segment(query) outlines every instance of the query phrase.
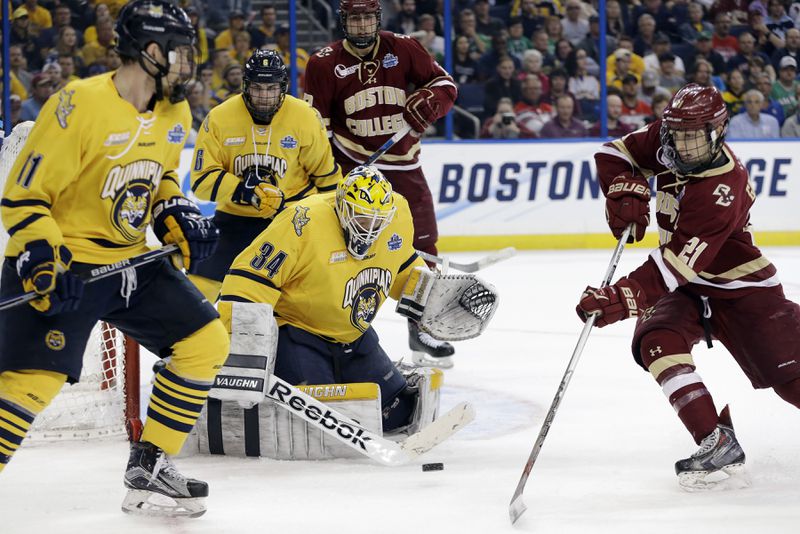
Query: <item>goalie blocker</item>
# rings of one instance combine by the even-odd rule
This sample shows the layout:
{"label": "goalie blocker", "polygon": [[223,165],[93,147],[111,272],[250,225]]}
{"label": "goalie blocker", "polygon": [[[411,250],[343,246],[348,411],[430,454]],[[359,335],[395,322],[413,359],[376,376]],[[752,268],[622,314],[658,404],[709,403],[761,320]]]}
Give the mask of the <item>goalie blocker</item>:
{"label": "goalie blocker", "polygon": [[[324,413],[313,406],[307,406],[303,398],[296,394],[296,389],[274,379],[270,383],[277,349],[278,331],[270,305],[232,302],[230,331],[231,335],[231,352],[210,393],[208,402],[182,451],[182,455],[201,454],[224,454],[240,456],[261,456],[284,460],[316,460],[338,458],[360,457],[359,453],[295,415],[291,411],[311,411],[329,429],[335,428],[340,437],[358,441],[360,431],[339,420],[330,412]],[[330,405],[332,409],[352,418],[369,431],[382,436],[382,406],[380,390],[376,383],[347,383],[341,384],[307,385],[295,386],[302,392]],[[415,396],[414,410],[408,424],[393,431],[389,437],[405,438],[430,424],[438,416],[440,391],[443,376],[440,370],[397,364],[408,385],[406,393]]]}

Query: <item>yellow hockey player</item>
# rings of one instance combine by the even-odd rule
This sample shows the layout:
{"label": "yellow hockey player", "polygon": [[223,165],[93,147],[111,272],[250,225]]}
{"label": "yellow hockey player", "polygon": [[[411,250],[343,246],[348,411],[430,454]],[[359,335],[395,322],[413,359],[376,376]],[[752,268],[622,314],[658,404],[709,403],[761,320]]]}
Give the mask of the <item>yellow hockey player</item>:
{"label": "yellow hockey player", "polygon": [[177,453],[200,413],[213,380],[228,354],[229,339],[216,311],[187,278],[166,259],[84,286],[80,276],[99,264],[118,262],[148,251],[144,234],[149,223],[163,243],[176,243],[181,250],[177,261],[190,272],[215,249],[219,232],[181,192],[175,172],[191,121],[189,106],[184,100],[185,85],[194,73],[195,32],[184,12],[165,0],[136,0],[123,7],[117,23],[117,51],[124,62],[118,71],[70,83],[47,101],[8,177],[2,201],[2,220],[10,236],[0,284],[3,297],[33,290],[42,296],[28,305],[0,312],[0,470],[7,465],[35,418],[58,393],[65,381],[76,382],[80,376],[84,351],[90,331],[99,318],[110,323],[154,353],[172,358],[157,375],[140,441],[132,443],[124,484],[129,490],[123,504],[123,511],[152,515],[195,516],[204,513],[208,484],[181,476],[167,455]]}
{"label": "yellow hockey player", "polygon": [[246,63],[243,92],[211,110],[199,131],[195,149],[192,173],[192,188],[197,198],[217,202],[214,220],[221,233],[220,245],[212,258],[203,264],[191,279],[211,302],[216,301],[223,278],[235,257],[263,231],[282,208],[319,191],[332,191],[341,177],[339,167],[334,161],[325,130],[316,111],[303,101],[286,94],[288,87],[288,71],[279,54],[270,50],[256,50]]}
{"label": "yellow hockey player", "polygon": [[379,344],[377,335],[371,325],[380,307],[389,297],[398,299],[414,267],[425,267],[412,245],[414,234],[411,212],[405,199],[393,191],[388,181],[376,167],[362,166],[354,169],[340,181],[335,194],[316,195],[298,202],[293,208],[284,210],[235,260],[223,282],[219,307],[223,321],[230,325],[231,302],[269,303],[273,306],[279,329],[275,375],[293,384],[325,384],[349,382],[375,382],[381,390],[384,432],[410,425],[416,403],[416,395]]}

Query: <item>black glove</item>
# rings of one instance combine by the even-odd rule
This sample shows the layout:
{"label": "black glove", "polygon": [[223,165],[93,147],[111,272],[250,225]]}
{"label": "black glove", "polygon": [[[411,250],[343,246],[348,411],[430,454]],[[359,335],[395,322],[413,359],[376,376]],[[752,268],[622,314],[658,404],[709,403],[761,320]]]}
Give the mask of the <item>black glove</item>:
{"label": "black glove", "polygon": [[161,242],[165,244],[176,243],[181,250],[181,257],[173,257],[173,263],[177,269],[185,268],[190,275],[196,272],[197,264],[211,256],[215,252],[220,234],[218,229],[210,218],[203,217],[195,204],[187,198],[180,196],[174,196],[167,200],[163,200],[156,203],[153,208],[153,230]]}
{"label": "black glove", "polygon": [[245,173],[241,181],[237,186],[232,197],[232,201],[238,204],[249,205],[253,206],[262,218],[270,218],[276,215],[284,206],[284,195],[280,188],[259,176],[254,168],[249,168]]}
{"label": "black glove", "polygon": [[22,281],[23,287],[26,292],[33,291],[42,296],[29,303],[37,310],[46,315],[52,315],[76,310],[82,297],[84,282],[69,270],[72,259],[72,254],[66,246],[53,247],[45,240],[36,240],[26,244],[24,252],[18,257],[16,264],[17,272]]}

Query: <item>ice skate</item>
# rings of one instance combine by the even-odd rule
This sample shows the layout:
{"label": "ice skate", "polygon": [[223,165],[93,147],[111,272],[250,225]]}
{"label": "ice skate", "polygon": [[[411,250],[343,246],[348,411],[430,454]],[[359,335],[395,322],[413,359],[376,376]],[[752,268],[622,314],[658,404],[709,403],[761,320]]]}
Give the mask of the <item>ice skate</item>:
{"label": "ice skate", "polygon": [[199,517],[206,512],[205,499],[208,495],[208,486],[205,482],[185,477],[177,470],[163,450],[147,442],[131,444],[131,451],[124,482],[128,492],[122,504],[122,510],[127,513],[151,516],[172,517]]}
{"label": "ice skate", "polygon": [[418,325],[412,321],[408,321],[409,339],[409,346],[412,351],[412,361],[418,365],[448,369],[453,367],[452,355],[455,353],[453,346],[447,342],[437,340],[428,334],[420,330]]}
{"label": "ice skate", "polygon": [[690,457],[676,462],[675,469],[679,479],[679,484],[682,489],[690,492],[715,490],[740,489],[749,486],[749,481],[746,475],[744,466],[745,460],[745,454],[736,438],[727,405],[721,412],[718,424],[714,431],[702,440],[699,450]]}

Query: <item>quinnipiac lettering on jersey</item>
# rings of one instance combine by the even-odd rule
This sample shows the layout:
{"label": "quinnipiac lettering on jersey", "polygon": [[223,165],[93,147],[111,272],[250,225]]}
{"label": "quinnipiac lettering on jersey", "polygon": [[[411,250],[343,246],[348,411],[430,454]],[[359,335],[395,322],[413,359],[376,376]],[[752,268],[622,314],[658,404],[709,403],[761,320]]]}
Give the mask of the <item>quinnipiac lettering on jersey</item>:
{"label": "quinnipiac lettering on jersey", "polygon": [[386,299],[389,294],[392,282],[392,274],[389,270],[375,267],[371,267],[361,271],[354,277],[349,279],[346,284],[342,305],[343,309],[351,308],[350,315],[350,321],[353,326],[362,332],[366,332],[380,307],[381,301]]}
{"label": "quinnipiac lettering on jersey", "polygon": [[237,155],[233,162],[233,174],[240,177],[244,175],[245,170],[252,166],[257,165],[266,169],[270,169],[283,179],[286,175],[288,164],[285,159],[273,155],[257,154],[250,154]]}

